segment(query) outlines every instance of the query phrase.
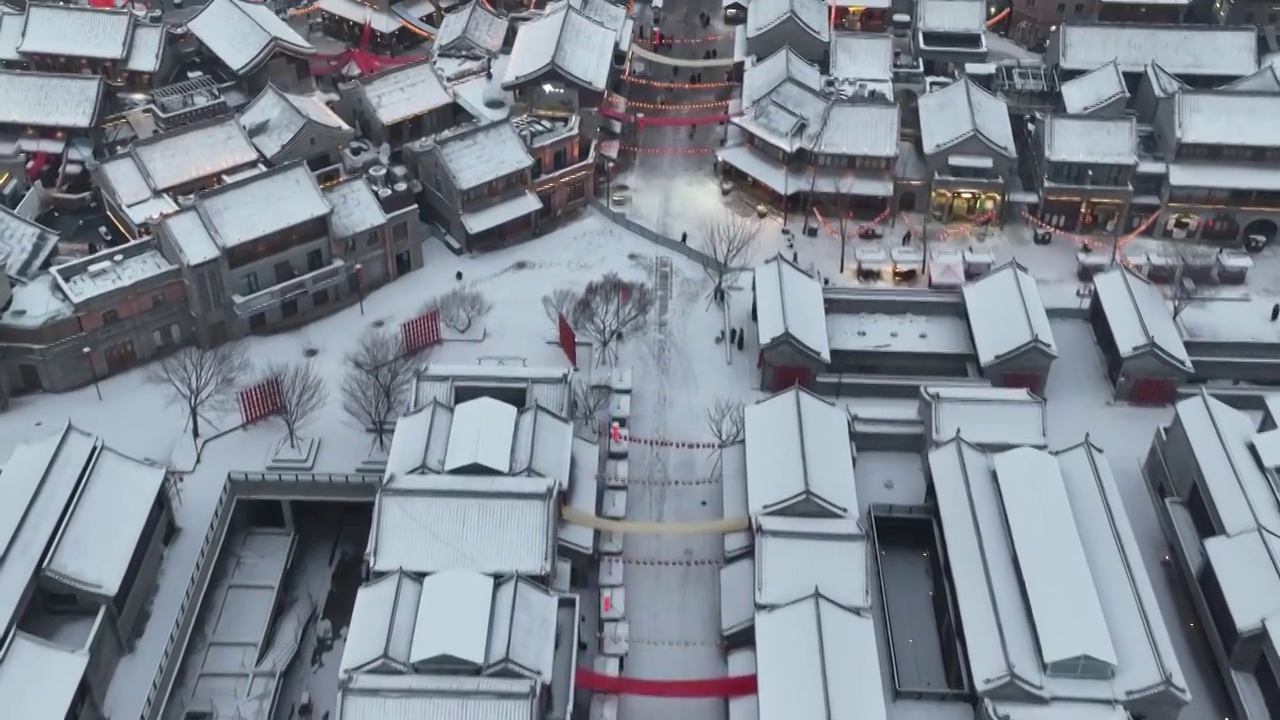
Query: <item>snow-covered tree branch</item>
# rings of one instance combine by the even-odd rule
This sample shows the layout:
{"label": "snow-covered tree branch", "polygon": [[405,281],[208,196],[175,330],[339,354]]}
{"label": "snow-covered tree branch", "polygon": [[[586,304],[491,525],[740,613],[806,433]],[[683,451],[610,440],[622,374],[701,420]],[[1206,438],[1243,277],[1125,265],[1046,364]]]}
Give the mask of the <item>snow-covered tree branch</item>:
{"label": "snow-covered tree branch", "polygon": [[544,309],[552,323],[558,326],[559,318],[563,317],[572,324],[574,308],[579,298],[579,293],[573,290],[564,288],[556,290],[542,298]]}
{"label": "snow-covered tree branch", "polygon": [[745,425],[744,404],[740,401],[721,398],[716,400],[706,412],[707,428],[720,445],[725,446],[739,442],[745,439]]}
{"label": "snow-covered tree branch", "polygon": [[243,347],[237,343],[228,343],[214,348],[201,348],[194,346],[186,346],[167,356],[153,367],[158,380],[170,386],[174,401],[182,404],[188,411],[193,442],[197,442],[200,435],[200,411],[229,400],[240,381],[246,377],[252,367]]}
{"label": "snow-covered tree branch", "polygon": [[483,317],[491,308],[483,294],[476,290],[460,288],[456,288],[436,299],[429,307],[434,307],[439,310],[441,323],[459,333],[465,333],[470,330],[475,321]]}
{"label": "snow-covered tree branch", "polygon": [[703,229],[703,238],[702,249],[714,262],[707,265],[705,269],[714,282],[713,293],[718,297],[722,296],[725,290],[725,281],[727,276],[735,272],[734,268],[738,268],[750,265],[754,255],[762,225],[761,219],[752,216],[746,217],[726,212],[721,219],[707,222]]}
{"label": "snow-covered tree branch", "polygon": [[365,428],[374,433],[378,447],[384,450],[400,408],[405,404],[421,355],[405,354],[400,337],[396,334],[381,330],[371,330],[362,337],[358,347],[347,356],[348,369],[341,388],[344,410]]}
{"label": "snow-covered tree branch", "polygon": [[278,378],[281,391],[281,404],[277,413],[286,427],[287,437],[291,447],[296,449],[298,445],[298,431],[328,402],[329,392],[324,380],[312,362],[293,364],[276,363],[269,366],[266,376]]}
{"label": "snow-covered tree branch", "polygon": [[617,356],[616,345],[622,341],[627,333],[643,327],[653,303],[653,291],[648,285],[624,280],[614,273],[610,273],[588,284],[575,303],[569,321],[576,331],[586,336],[595,344],[601,361],[607,365],[613,365]]}
{"label": "snow-covered tree branch", "polygon": [[599,430],[599,414],[607,405],[611,395],[610,389],[603,386],[593,385],[579,374],[572,384],[574,417],[582,422],[593,430]]}

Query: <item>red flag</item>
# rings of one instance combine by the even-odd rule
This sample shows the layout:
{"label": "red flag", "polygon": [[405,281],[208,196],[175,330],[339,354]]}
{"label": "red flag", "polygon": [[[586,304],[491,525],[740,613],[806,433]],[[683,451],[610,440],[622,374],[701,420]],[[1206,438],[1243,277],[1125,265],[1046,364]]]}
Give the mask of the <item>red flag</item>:
{"label": "red flag", "polygon": [[611,435],[614,442],[619,443],[621,442],[620,426],[617,422],[613,422],[611,426]]}
{"label": "red flag", "polygon": [[576,348],[576,333],[562,314],[558,316],[558,341],[562,350],[573,367],[577,367]]}

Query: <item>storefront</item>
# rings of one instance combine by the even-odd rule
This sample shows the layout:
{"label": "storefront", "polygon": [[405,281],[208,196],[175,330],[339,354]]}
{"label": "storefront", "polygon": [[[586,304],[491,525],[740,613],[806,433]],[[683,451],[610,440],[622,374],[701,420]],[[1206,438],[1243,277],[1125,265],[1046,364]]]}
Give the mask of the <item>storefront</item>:
{"label": "storefront", "polygon": [[999,216],[1002,203],[1001,193],[993,191],[967,190],[950,190],[941,189],[933,191],[931,209],[933,219],[940,222],[971,222],[985,215]]}
{"label": "storefront", "polygon": [[881,7],[856,6],[833,4],[830,8],[830,23],[833,30],[839,31],[862,32],[882,32],[887,28],[888,14],[888,5]]}
{"label": "storefront", "polygon": [[1045,198],[1037,218],[1044,224],[1067,232],[1076,232],[1088,234],[1118,232],[1122,220],[1125,216],[1125,202],[1118,200],[1100,200]]}

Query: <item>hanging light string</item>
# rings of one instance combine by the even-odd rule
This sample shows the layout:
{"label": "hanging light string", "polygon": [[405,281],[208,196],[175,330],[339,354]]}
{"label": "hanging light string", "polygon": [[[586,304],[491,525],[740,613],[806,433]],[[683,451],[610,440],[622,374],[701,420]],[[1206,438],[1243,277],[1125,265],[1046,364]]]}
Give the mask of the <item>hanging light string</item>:
{"label": "hanging light string", "polygon": [[734,82],[715,82],[691,83],[673,82],[654,80],[628,74],[623,76],[624,81],[662,89],[710,89],[736,87],[738,83]]}
{"label": "hanging light string", "polygon": [[625,145],[621,145],[620,149],[626,151],[633,152],[639,154],[670,155],[701,155],[710,153],[713,148],[695,147],[687,147],[683,148],[675,147],[644,147]]}
{"label": "hanging light string", "polygon": [[627,105],[628,109],[633,108],[644,110],[674,111],[691,110],[701,110],[720,109],[728,105],[731,101],[727,100],[697,103],[657,103],[628,100]]}

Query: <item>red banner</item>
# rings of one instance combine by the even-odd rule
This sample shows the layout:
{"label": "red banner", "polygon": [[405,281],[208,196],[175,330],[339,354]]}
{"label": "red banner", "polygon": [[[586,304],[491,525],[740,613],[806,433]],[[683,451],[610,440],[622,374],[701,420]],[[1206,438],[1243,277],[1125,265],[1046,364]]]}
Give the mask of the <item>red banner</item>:
{"label": "red banner", "polygon": [[561,348],[572,366],[577,367],[576,348],[576,334],[564,316],[562,314],[558,316],[558,341]]}
{"label": "red banner", "polygon": [[401,327],[403,347],[406,353],[414,353],[441,342],[440,325],[440,314],[438,308],[425,314],[411,319],[403,323]]}
{"label": "red banner", "polygon": [[584,667],[578,667],[576,673],[577,688],[608,694],[687,698],[732,697],[754,695],[757,691],[757,680],[755,675],[696,680],[651,680],[617,677],[601,674]]}
{"label": "red banner", "polygon": [[340,72],[350,63],[354,63],[357,69],[363,74],[371,74],[392,68],[401,66],[421,60],[421,58],[395,58],[376,54],[369,51],[368,46],[371,38],[372,30],[370,23],[366,22],[363,28],[359,45],[355,48],[350,48],[335,55],[319,55],[312,57],[311,70],[313,74],[322,75]]}
{"label": "red banner", "polygon": [[279,377],[271,377],[241,391],[238,398],[243,424],[247,425],[264,419],[279,412],[283,403],[281,384]]}

